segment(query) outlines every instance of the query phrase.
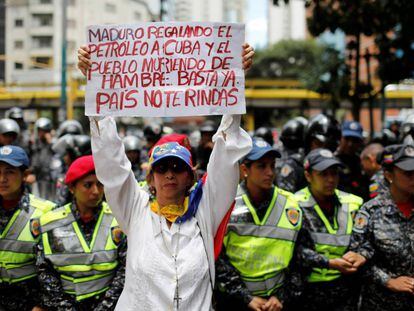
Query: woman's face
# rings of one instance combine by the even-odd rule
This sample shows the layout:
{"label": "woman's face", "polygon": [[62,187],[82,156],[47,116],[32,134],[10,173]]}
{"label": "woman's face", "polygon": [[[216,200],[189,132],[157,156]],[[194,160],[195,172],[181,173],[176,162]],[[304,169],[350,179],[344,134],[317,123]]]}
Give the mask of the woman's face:
{"label": "woman's face", "polygon": [[267,155],[263,157],[247,166],[242,164],[242,170],[247,182],[247,187],[253,186],[258,188],[262,190],[268,190],[272,188],[274,180],[276,176],[275,165],[275,160],[274,156]]}
{"label": "woman's face", "polygon": [[386,172],[386,176],[389,181],[392,181],[392,185],[400,191],[411,195],[414,194],[414,171],[405,171],[397,167],[394,167],[391,173]]}
{"label": "woman's face", "polygon": [[174,158],[166,158],[156,163],[152,168],[152,178],[150,181],[150,185],[154,187],[156,191],[156,196],[163,197],[164,200],[169,200],[173,201],[181,198],[185,195],[187,190],[192,186],[193,178],[188,166],[184,161]]}
{"label": "woman's face", "polygon": [[76,181],[74,185],[72,185],[70,189],[74,196],[77,204],[87,208],[93,208],[99,205],[102,200],[104,192],[103,186],[98,180],[95,174],[90,174]]}
{"label": "woman's face", "polygon": [[317,195],[324,196],[332,196],[337,188],[339,181],[339,170],[338,166],[333,166],[321,171],[313,170],[310,172],[305,171],[305,176],[307,180],[310,185],[312,192]]}
{"label": "woman's face", "polygon": [[8,200],[18,199],[21,194],[22,184],[24,180],[24,173],[18,168],[12,166],[4,162],[0,162],[0,196],[5,199]]}

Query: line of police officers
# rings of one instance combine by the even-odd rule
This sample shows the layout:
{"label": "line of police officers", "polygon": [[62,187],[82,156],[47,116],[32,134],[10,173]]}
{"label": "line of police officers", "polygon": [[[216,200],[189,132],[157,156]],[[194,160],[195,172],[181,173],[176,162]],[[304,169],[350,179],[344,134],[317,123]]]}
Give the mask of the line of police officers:
{"label": "line of police officers", "polygon": [[[283,127],[280,140],[283,144],[278,150],[273,147],[273,138],[267,129],[259,129],[255,134],[252,151],[240,162],[241,180],[223,243],[223,249],[216,263],[217,272],[216,305],[217,310],[316,310],[392,310],[413,309],[414,280],[413,261],[414,223],[412,219],[414,184],[413,118],[408,118],[401,128],[403,144],[397,144],[397,134],[386,129],[363,149],[364,139],[361,125],[356,122],[344,122],[341,127],[334,118],[321,113],[308,121],[300,117],[291,120]],[[56,140],[51,135],[52,128],[50,120],[41,117],[35,124],[36,141],[25,145],[26,139],[20,139],[20,126],[10,116],[0,122],[0,310],[113,310],[123,286],[126,240],[103,197],[103,189],[96,177],[90,150],[90,139],[75,120],[61,123]],[[147,146],[143,146],[135,135],[124,136],[124,145],[138,181],[145,175],[145,155],[162,136],[162,128],[148,128]],[[216,130],[211,122],[205,124],[197,153],[193,150],[194,157],[203,162],[212,146],[207,137]],[[163,138],[176,140],[191,149],[185,136],[174,135]],[[31,195],[29,184],[40,197],[52,199],[56,204]],[[28,151],[33,161],[29,166]],[[57,192],[53,183],[58,183]]]}

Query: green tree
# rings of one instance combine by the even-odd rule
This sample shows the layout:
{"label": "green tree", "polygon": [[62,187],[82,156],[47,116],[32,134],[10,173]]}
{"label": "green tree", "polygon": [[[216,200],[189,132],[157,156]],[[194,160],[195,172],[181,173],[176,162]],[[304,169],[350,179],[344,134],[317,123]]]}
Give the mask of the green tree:
{"label": "green tree", "polygon": [[283,40],[275,44],[264,50],[258,51],[252,69],[248,72],[248,77],[255,78],[282,79],[288,79],[299,80],[303,86],[309,89],[320,93],[329,95],[332,110],[338,108],[341,99],[348,94],[349,88],[348,70],[338,51],[326,45],[318,43],[316,40]]}
{"label": "green tree", "polygon": [[[364,97],[372,95],[370,87],[360,82],[359,71],[361,59],[365,57],[360,49],[362,35],[373,36],[379,49],[378,55],[373,55],[379,59],[378,75],[382,82],[381,92],[386,84],[397,82],[406,78],[414,77],[414,34],[412,30],[414,25],[414,1],[408,0],[304,0],[312,13],[308,19],[308,29],[315,37],[326,31],[333,32],[338,29],[342,30],[351,39],[347,47],[347,55],[355,60],[355,73],[353,77],[353,91],[350,96],[353,106],[353,114],[355,119],[359,120],[359,113]],[[288,3],[290,0],[273,0],[273,4]]]}

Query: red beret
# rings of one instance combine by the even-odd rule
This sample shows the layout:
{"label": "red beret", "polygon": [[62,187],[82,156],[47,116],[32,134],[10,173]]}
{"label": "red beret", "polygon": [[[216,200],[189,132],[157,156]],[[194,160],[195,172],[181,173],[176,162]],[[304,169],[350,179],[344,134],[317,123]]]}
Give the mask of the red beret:
{"label": "red beret", "polygon": [[82,177],[94,171],[95,171],[94,161],[93,160],[93,156],[91,155],[86,155],[88,156],[84,156],[80,157],[73,162],[70,166],[66,174],[65,181],[66,184],[70,184],[76,181]]}

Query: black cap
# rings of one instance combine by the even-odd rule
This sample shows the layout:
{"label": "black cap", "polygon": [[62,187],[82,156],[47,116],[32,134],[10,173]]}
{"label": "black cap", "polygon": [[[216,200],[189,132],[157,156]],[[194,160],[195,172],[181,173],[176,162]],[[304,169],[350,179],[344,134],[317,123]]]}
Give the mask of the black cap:
{"label": "black cap", "polygon": [[307,170],[314,170],[321,171],[325,170],[330,167],[335,165],[343,167],[344,166],[340,160],[334,156],[332,152],[328,149],[318,148],[319,149],[315,149],[308,153],[308,154],[305,158],[304,165],[304,169]]}
{"label": "black cap", "polygon": [[390,165],[396,166],[405,171],[414,171],[414,146],[409,144],[401,144],[399,145],[391,145],[386,147],[383,152],[381,164],[384,166],[392,166]]}

